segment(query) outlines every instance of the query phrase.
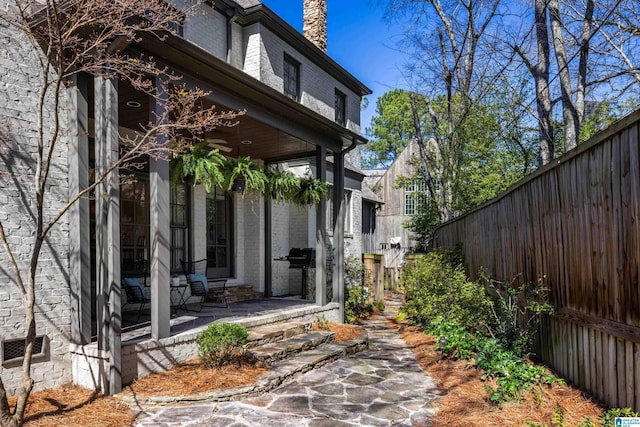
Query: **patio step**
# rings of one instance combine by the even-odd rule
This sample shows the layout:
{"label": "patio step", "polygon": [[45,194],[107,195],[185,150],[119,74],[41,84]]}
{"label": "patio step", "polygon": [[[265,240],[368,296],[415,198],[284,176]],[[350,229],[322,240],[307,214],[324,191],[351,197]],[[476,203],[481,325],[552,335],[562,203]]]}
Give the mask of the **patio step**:
{"label": "patio step", "polygon": [[271,366],[276,362],[284,359],[296,354],[305,352],[305,354],[321,345],[329,342],[333,340],[335,334],[333,332],[319,331],[311,331],[303,334],[297,335],[274,342],[252,348],[249,352],[259,365],[265,367]]}
{"label": "patio step", "polygon": [[255,291],[251,285],[227,285],[226,289],[227,299],[229,303],[246,301],[261,298],[263,297],[263,293]]}
{"label": "patio step", "polygon": [[249,342],[245,345],[248,349],[280,341],[310,331],[311,327],[311,322],[306,323],[296,322],[287,322],[289,323],[269,324],[249,329],[251,330],[248,338]]}

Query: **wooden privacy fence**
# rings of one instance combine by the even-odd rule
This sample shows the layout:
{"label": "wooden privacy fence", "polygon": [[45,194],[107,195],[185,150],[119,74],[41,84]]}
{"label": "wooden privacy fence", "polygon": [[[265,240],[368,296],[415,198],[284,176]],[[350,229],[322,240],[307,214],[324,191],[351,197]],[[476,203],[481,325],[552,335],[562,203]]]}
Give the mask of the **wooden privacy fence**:
{"label": "wooden privacy fence", "polygon": [[435,247],[452,247],[461,243],[467,270],[474,279],[482,266],[496,279],[509,280],[520,274],[523,280],[532,282],[543,276],[550,289],[551,301],[558,309],[558,314],[542,321],[536,354],[566,378],[589,391],[610,406],[640,408],[640,287],[638,282],[640,263],[640,163],[639,152],[640,110],[610,127],[590,140],[521,181],[497,198],[488,202],[466,215],[443,225],[435,231],[434,242]]}

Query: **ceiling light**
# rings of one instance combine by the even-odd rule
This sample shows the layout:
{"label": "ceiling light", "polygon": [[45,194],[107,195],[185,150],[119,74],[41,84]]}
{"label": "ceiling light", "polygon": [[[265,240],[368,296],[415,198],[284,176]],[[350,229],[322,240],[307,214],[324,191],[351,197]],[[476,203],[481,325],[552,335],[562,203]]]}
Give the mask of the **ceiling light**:
{"label": "ceiling light", "polygon": [[245,145],[249,145],[253,143],[252,142],[251,140],[242,140],[241,143]]}
{"label": "ceiling light", "polygon": [[126,104],[128,107],[135,108],[139,108],[141,107],[141,103],[136,101],[130,100],[131,101],[127,101]]}

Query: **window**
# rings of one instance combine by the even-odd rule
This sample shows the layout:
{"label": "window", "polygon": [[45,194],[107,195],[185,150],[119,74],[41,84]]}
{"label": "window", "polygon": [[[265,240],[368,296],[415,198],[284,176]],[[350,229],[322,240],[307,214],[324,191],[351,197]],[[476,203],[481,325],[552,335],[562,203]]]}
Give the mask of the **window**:
{"label": "window", "polygon": [[188,251],[189,245],[189,206],[190,202],[189,197],[189,187],[185,184],[172,184],[170,196],[171,228],[171,261],[170,268],[172,272],[177,271],[181,271],[180,259],[187,260],[189,255]]}
{"label": "window", "polygon": [[121,254],[122,276],[139,273],[141,260],[149,260],[149,251],[150,220],[149,211],[150,204],[148,175],[138,174],[127,174],[123,173],[120,191],[121,210],[120,215],[121,239]]}
{"label": "window", "polygon": [[336,89],[335,92],[335,122],[345,127],[346,121],[346,95],[343,93]]}
{"label": "window", "polygon": [[233,235],[232,234],[232,205],[230,196],[226,193],[217,188],[207,193],[206,204],[206,210],[207,232],[206,236],[207,256],[208,263],[207,266],[209,275],[213,278],[226,277],[230,277],[232,273]]}
{"label": "window", "polygon": [[420,211],[420,207],[421,203],[426,196],[427,188],[426,181],[418,179],[413,181],[413,183],[405,187],[405,194],[404,215],[417,215]]}
{"label": "window", "polygon": [[300,63],[295,60],[289,56],[285,54],[284,59],[284,70],[283,74],[284,94],[294,100],[298,101],[300,93]]}

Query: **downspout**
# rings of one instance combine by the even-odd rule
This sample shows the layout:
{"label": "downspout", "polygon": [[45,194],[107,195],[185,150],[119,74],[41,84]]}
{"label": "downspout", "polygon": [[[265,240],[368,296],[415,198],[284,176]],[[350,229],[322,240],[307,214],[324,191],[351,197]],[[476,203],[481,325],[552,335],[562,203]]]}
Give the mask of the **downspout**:
{"label": "downspout", "polygon": [[344,157],[358,145],[357,139],[353,137],[350,145],[338,153],[334,153],[334,165],[333,182],[334,186],[333,197],[334,213],[333,211],[334,233],[334,248],[335,252],[333,274],[332,280],[333,286],[333,300],[339,304],[339,322],[344,324],[345,298],[344,267],[344,262],[345,258],[344,253],[344,224],[345,214],[344,191],[345,180],[344,167]]}
{"label": "downspout", "polygon": [[232,10],[231,14],[226,14],[226,35],[227,51],[226,62],[230,64],[231,63],[232,45],[233,38],[232,37],[232,24],[237,20],[238,10],[235,6]]}

